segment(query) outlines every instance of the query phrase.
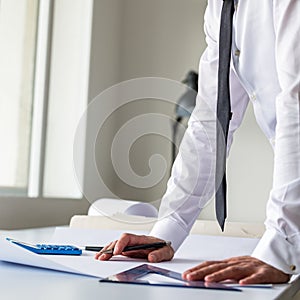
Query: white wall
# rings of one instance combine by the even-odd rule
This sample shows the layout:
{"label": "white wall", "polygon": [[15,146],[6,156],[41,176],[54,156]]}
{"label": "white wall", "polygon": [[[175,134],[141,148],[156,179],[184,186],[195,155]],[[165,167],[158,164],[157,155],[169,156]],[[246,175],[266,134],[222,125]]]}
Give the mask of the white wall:
{"label": "white wall", "polygon": [[[119,82],[120,82],[121,39],[123,3],[124,0],[95,0],[93,11],[93,26],[92,33],[91,50],[89,90],[89,102],[93,101],[102,91]],[[114,197],[110,189],[114,190],[115,182],[110,163],[108,158],[110,149],[110,142],[111,136],[114,131],[115,123],[114,117],[110,123],[108,133],[101,136],[101,140],[97,142],[101,143],[101,151],[98,152],[96,159],[104,173],[105,185],[98,181],[98,175],[91,172],[95,163],[88,152],[86,157],[84,191],[88,190],[90,203],[100,197]],[[94,137],[90,135],[91,130],[90,128],[94,126],[93,122],[88,121],[87,130],[87,143],[94,143]]]}
{"label": "white wall", "polygon": [[[151,1],[145,0],[116,0],[112,1],[100,0],[94,2],[94,46],[92,56],[90,84],[91,94],[94,96],[108,86],[118,82],[134,78],[154,76],[167,78],[181,81],[190,69],[197,70],[199,58],[205,46],[202,32],[205,1],[193,0],[186,1],[178,0],[155,0]],[[115,112],[111,118],[109,128],[98,143],[98,155],[97,159],[101,164],[101,168],[106,186],[101,188],[97,182],[92,176],[87,175],[87,186],[93,189],[94,195],[104,196],[110,194],[106,187],[112,191],[113,196],[148,201],[152,201],[161,197],[165,189],[169,173],[168,169],[161,183],[151,188],[145,189],[135,188],[119,179],[112,167],[109,151],[112,139],[119,128],[130,119],[143,113],[156,112],[170,116],[174,116],[174,107],[168,104],[148,99],[144,99],[136,105],[129,105]],[[153,153],[160,153],[170,165],[171,143],[153,135],[138,141],[132,148],[132,167],[137,174],[146,175],[149,171],[148,160]],[[121,148],[117,159],[122,160],[122,152]],[[171,131],[171,123],[168,130]]]}
{"label": "white wall", "polygon": [[155,76],[164,77],[176,80],[182,80],[188,70],[192,68],[197,70],[199,58],[205,46],[203,33],[203,15],[206,1],[202,0],[123,0],[124,6],[122,25],[121,80],[126,80],[131,78],[147,76]]}
{"label": "white wall", "polygon": [[[199,58],[205,46],[202,32],[205,1],[193,0],[186,1],[178,0],[154,0],[150,1],[144,0],[125,0],[122,23],[121,66],[121,79],[126,80],[134,78],[151,76],[160,77],[181,81],[189,70],[197,70]],[[117,180],[117,186],[118,196],[156,203],[161,197],[165,190],[169,174],[171,158],[171,142],[164,138],[159,133],[145,136],[132,145],[131,154],[131,162],[133,170],[140,176],[145,176],[151,173],[148,165],[150,157],[154,154],[160,154],[165,160],[168,166],[165,170],[160,166],[165,175],[159,183],[149,188],[135,188],[129,183]],[[129,106],[119,118],[119,126],[126,123],[134,116],[145,113],[160,113],[174,118],[174,107],[164,101],[145,99],[135,106]],[[171,135],[171,121],[168,129],[162,124],[163,131]],[[146,177],[143,182],[148,185]],[[121,153],[118,158],[123,159]]]}
{"label": "white wall", "polygon": [[[94,52],[95,57],[92,61],[93,76],[91,85],[92,91],[100,90],[105,87],[120,81],[139,77],[150,76],[164,77],[181,81],[188,70],[193,69],[197,70],[198,62],[205,45],[203,30],[203,15],[206,4],[204,0],[131,0],[113,1],[95,0],[96,9],[94,13],[94,30],[97,35],[94,47],[99,47],[99,51]],[[250,106],[242,126],[237,132],[230,156],[228,170],[229,192],[229,220],[238,221],[263,221],[265,216],[265,206],[272,180],[272,152],[270,147],[257,126]],[[161,183],[151,189],[135,189],[120,180],[113,171],[110,161],[105,160],[108,185],[115,196],[140,200],[151,201],[163,195],[168,177],[167,172]],[[169,162],[171,146],[169,142],[151,137],[140,141],[135,145],[134,158],[131,162],[134,169],[141,174],[149,172],[147,163],[152,153],[161,153]],[[111,121],[111,128],[106,131],[107,147],[116,131],[119,127],[131,118],[147,111],[161,112],[167,115],[173,115],[173,108],[147,99],[142,106],[128,106],[114,116]],[[201,214],[201,218],[208,219],[215,219],[212,200]],[[99,160],[109,158],[102,154],[106,151],[100,151]],[[107,195],[107,190],[103,189],[103,195]],[[107,16],[102,16],[104,8]],[[103,17],[108,23],[104,25]],[[107,32],[100,24],[106,26]],[[97,194],[101,196],[99,188]],[[109,78],[105,77],[107,73]]]}

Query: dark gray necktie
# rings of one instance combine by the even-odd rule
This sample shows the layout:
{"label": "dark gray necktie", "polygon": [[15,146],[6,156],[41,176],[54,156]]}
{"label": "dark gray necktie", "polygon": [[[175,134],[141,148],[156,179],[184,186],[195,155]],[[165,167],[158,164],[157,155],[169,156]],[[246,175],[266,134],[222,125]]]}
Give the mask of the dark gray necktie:
{"label": "dark gray necktie", "polygon": [[231,117],[230,93],[229,88],[229,74],[231,53],[232,35],[232,22],[234,10],[234,0],[223,0],[223,5],[221,15],[219,46],[219,59],[218,82],[217,116],[217,132],[216,167],[216,175],[215,179],[216,189],[215,202],[216,200],[216,216],[219,224],[223,232],[227,212],[226,203],[226,160],[227,140],[229,124]]}

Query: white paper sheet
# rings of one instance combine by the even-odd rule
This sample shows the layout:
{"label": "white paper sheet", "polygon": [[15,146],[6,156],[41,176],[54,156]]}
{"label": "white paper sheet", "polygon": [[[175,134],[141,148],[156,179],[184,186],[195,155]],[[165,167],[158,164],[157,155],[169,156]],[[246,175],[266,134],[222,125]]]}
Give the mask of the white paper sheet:
{"label": "white paper sheet", "polygon": [[[39,255],[31,252],[6,240],[5,237],[0,237],[0,260],[62,271],[103,278],[137,266],[146,260],[130,259],[120,256],[116,257],[109,261],[99,261],[94,259],[95,252],[84,251],[82,256],[75,256]],[[257,239],[192,235],[191,234],[180,248],[171,262],[158,263],[160,267],[169,269],[174,271],[181,272],[198,264],[203,260],[222,259],[228,257],[240,255],[246,255],[251,253],[258,241]],[[105,245],[109,242],[119,238],[122,231],[81,229],[67,228],[58,228],[49,243],[60,244],[70,244],[78,246],[93,245]],[[145,232],[137,232],[142,235]]]}
{"label": "white paper sheet", "polygon": [[88,214],[90,216],[95,216],[99,215],[106,216],[112,216],[119,213],[130,215],[135,215],[140,216],[151,217],[156,218],[158,215],[158,211],[153,205],[149,203],[129,200],[119,199],[105,198],[97,200],[93,203],[89,209]]}
{"label": "white paper sheet", "polygon": [[224,259],[235,256],[250,255],[260,239],[252,238],[229,237],[223,236],[216,236],[194,235],[190,235],[176,253],[176,257],[186,258],[187,257],[196,259],[200,261],[213,260],[217,260]]}

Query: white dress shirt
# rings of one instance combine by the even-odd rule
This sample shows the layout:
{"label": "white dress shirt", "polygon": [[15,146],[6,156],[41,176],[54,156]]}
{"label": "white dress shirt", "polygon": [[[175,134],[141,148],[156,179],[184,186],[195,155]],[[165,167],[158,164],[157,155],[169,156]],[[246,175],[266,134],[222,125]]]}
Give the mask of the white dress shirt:
{"label": "white dress shirt", "polygon": [[[230,82],[232,110],[233,114],[229,129],[228,146],[229,151],[234,133],[240,124],[249,101],[253,105],[257,122],[274,148],[274,165],[273,184],[267,204],[266,232],[251,255],[289,274],[300,274],[300,72],[300,0],[241,0],[235,3],[235,11],[233,25],[232,57]],[[163,198],[160,210],[159,219],[151,232],[152,235],[171,241],[175,251],[185,239],[203,207],[214,194],[216,106],[217,91],[218,50],[220,16],[223,0],[209,0],[205,15],[205,33],[208,46],[200,60],[199,71],[199,87],[196,107],[190,119],[188,128],[181,144],[180,150],[173,167],[167,190]]]}

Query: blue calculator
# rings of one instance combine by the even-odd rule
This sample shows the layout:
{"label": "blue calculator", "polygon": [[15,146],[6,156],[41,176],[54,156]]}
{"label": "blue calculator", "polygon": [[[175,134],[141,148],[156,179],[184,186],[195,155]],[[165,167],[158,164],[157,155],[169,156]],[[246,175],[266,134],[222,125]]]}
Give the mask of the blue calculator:
{"label": "blue calculator", "polygon": [[79,248],[71,245],[62,245],[42,244],[31,244],[9,238],[5,238],[9,241],[28,250],[38,254],[49,255],[81,255],[83,251]]}

